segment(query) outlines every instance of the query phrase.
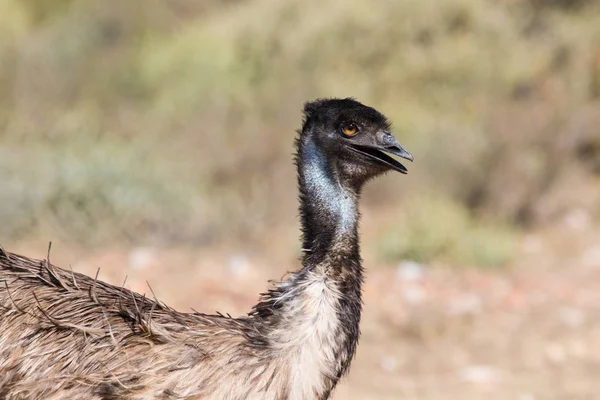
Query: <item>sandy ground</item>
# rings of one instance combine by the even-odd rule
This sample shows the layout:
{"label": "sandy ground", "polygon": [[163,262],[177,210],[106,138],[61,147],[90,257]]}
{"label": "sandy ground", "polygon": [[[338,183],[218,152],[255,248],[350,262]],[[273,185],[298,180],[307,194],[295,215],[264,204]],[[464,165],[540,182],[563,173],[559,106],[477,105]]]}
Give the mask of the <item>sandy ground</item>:
{"label": "sandy ground", "polygon": [[[367,277],[361,342],[350,373],[337,388],[333,399],[503,399],[527,400],[548,399],[599,399],[600,349],[600,233],[591,228],[577,229],[562,226],[545,232],[524,235],[518,260],[511,268],[495,270],[420,265],[408,262],[392,265],[375,265],[369,254],[365,254]],[[61,247],[54,244],[52,263],[92,275],[101,267],[100,279],[119,285],[127,275],[127,287],[143,293],[150,293],[147,282],[151,284],[159,299],[182,311],[194,309],[206,312],[219,311],[237,315],[245,313],[265,288],[269,279],[278,279],[297,265],[293,259],[275,260],[225,249],[215,250],[140,247],[136,248],[116,247],[94,251]],[[40,243],[5,245],[7,250],[43,258],[47,252]]]}

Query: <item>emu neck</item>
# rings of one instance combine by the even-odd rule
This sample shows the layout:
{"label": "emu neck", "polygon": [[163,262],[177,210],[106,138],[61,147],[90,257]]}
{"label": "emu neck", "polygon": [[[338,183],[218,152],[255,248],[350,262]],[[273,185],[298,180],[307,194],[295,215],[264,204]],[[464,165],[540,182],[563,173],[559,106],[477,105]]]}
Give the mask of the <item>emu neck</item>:
{"label": "emu neck", "polygon": [[338,381],[347,370],[354,355],[359,337],[359,325],[362,305],[361,298],[362,271],[357,234],[359,189],[345,183],[336,172],[336,168],[309,138],[299,138],[297,159],[300,195],[300,211],[303,235],[304,256],[302,262],[303,268],[278,285],[255,307],[255,311],[269,327],[269,338],[272,348],[285,355],[290,374],[289,399],[317,398],[327,399]]}
{"label": "emu neck", "polygon": [[300,139],[298,143],[298,174],[300,194],[300,211],[303,239],[303,250],[305,254],[303,261],[305,267],[319,264],[332,256],[359,259],[358,237],[358,202],[360,188],[354,186],[340,177],[333,161],[327,158],[310,137]]}
{"label": "emu neck", "polygon": [[268,339],[270,355],[277,357],[278,371],[284,376],[286,399],[327,399],[341,377],[347,370],[354,355],[358,341],[361,310],[361,296],[362,270],[357,236],[358,216],[357,206],[359,189],[345,183],[337,173],[337,166],[332,164],[310,137],[302,136],[297,143],[297,160],[300,196],[300,210],[304,246],[303,268],[295,272],[264,295],[251,314],[257,323],[257,329],[262,330]]}

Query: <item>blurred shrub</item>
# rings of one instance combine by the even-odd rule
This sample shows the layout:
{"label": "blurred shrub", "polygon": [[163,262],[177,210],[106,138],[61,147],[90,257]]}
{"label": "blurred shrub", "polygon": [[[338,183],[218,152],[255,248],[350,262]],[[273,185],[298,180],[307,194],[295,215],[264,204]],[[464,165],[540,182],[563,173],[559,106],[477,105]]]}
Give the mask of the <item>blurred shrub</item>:
{"label": "blurred shrub", "polygon": [[243,64],[228,41],[209,35],[200,28],[186,30],[175,37],[152,37],[144,41],[141,47],[135,75],[139,81],[138,85],[148,91],[147,95],[152,101],[153,111],[161,113],[162,118],[168,118],[174,114],[183,114],[207,106],[211,100],[228,97],[233,94],[250,90],[246,84],[248,75]]}
{"label": "blurred shrub", "polygon": [[517,234],[514,230],[497,221],[486,221],[473,219],[464,207],[444,197],[437,195],[424,196],[420,195],[411,197],[405,206],[406,211],[396,226],[385,231],[380,240],[381,245],[380,250],[382,257],[387,260],[412,260],[420,262],[429,262],[440,259],[449,260],[455,263],[480,266],[497,266],[507,264],[515,254]]}
{"label": "blurred shrub", "polygon": [[[0,151],[0,179],[3,183],[0,193],[0,221],[0,237],[22,238],[33,230],[47,232],[49,228],[54,230],[54,234],[80,243],[94,243],[100,241],[118,241],[125,237],[133,240],[139,232],[144,232],[146,237],[177,238],[182,236],[181,228],[188,231],[191,227],[185,222],[194,216],[194,210],[200,204],[194,192],[176,179],[172,171],[168,171],[143,156],[144,143],[127,144],[118,141],[95,143],[83,137],[77,141],[73,140],[66,146],[58,146],[49,151],[54,146],[3,147]],[[16,167],[19,172],[17,176],[13,172]]]}

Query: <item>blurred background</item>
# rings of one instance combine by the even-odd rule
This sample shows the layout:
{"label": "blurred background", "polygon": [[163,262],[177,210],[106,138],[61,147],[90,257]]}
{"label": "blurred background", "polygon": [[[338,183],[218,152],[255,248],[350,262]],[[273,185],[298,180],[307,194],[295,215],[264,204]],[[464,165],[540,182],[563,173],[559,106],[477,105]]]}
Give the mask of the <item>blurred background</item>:
{"label": "blurred background", "polygon": [[384,112],[393,122],[395,136],[416,156],[407,176],[389,175],[369,185],[363,199],[362,247],[367,271],[363,336],[351,373],[337,389],[334,399],[595,399],[600,365],[600,51],[600,0],[454,0],[352,1],[316,0],[127,0],[0,0],[0,243],[8,250],[42,258],[53,241],[52,262],[92,275],[100,267],[100,278],[117,285],[128,275],[128,286],[148,293],[147,280],[161,299],[181,310],[220,311],[242,316],[272,280],[298,267],[299,243],[293,142],[304,102],[319,97],[353,97]]}

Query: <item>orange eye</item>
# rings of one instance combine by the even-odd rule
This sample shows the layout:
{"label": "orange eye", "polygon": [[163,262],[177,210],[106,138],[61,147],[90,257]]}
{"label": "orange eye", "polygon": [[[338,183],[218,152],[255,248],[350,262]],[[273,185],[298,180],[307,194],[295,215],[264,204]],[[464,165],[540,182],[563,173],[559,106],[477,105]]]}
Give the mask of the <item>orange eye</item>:
{"label": "orange eye", "polygon": [[342,127],[343,133],[348,136],[354,136],[358,131],[358,127],[353,123],[349,123],[351,124],[347,124]]}

